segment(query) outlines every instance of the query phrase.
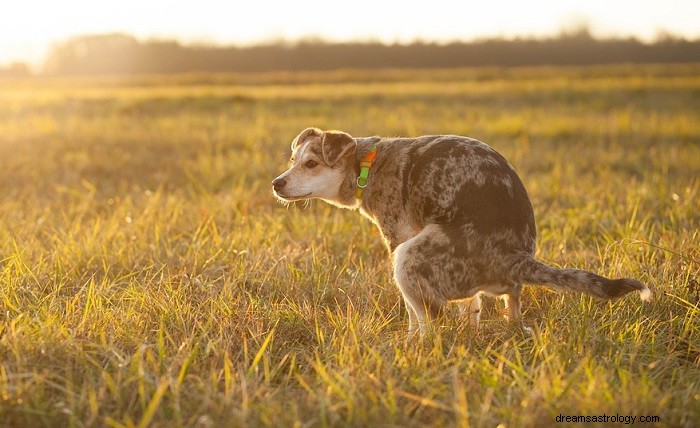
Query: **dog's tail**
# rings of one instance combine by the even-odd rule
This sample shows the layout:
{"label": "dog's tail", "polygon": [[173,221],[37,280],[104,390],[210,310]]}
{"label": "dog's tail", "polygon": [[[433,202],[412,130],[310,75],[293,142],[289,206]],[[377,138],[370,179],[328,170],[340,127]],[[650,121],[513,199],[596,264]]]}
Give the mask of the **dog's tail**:
{"label": "dog's tail", "polygon": [[548,266],[528,255],[522,258],[512,266],[510,278],[519,283],[541,284],[558,291],[575,291],[585,293],[601,299],[615,299],[633,291],[639,292],[641,300],[650,301],[653,293],[647,286],[632,278],[609,279],[584,270],[572,269],[559,269]]}

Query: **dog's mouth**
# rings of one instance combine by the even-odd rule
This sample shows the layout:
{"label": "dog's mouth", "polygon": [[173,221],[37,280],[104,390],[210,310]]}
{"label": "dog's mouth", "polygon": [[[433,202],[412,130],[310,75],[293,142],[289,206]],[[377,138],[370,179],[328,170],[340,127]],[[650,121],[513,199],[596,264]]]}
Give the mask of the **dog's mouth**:
{"label": "dog's mouth", "polygon": [[281,200],[290,202],[295,201],[307,199],[312,193],[312,192],[303,195],[291,196],[282,194],[276,191],[274,191],[275,196]]}

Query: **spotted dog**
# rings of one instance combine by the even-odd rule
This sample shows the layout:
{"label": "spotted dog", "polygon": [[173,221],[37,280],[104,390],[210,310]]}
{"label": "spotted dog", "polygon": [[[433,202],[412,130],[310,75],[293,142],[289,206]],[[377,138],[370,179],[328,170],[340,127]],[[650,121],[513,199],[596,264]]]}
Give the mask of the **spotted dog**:
{"label": "spotted dog", "polygon": [[506,318],[520,323],[521,305],[520,296],[522,283],[541,284],[559,291],[578,291],[603,299],[614,299],[633,291],[638,291],[643,300],[651,299],[651,291],[643,284],[631,278],[610,279],[579,269],[556,269],[534,259],[536,230],[532,206],[523,183],[507,160],[488,145],[470,138],[452,135],[434,135],[415,138],[354,138],[347,133],[309,128],[299,134],[292,142],[291,168],[272,181],[274,195],[284,202],[317,198],[339,207],[357,209],[377,226],[393,259],[395,280],[404,298],[409,317],[409,337],[426,332],[428,320],[437,316],[448,301],[456,301],[475,327],[479,322],[482,293],[503,297],[507,308]]}

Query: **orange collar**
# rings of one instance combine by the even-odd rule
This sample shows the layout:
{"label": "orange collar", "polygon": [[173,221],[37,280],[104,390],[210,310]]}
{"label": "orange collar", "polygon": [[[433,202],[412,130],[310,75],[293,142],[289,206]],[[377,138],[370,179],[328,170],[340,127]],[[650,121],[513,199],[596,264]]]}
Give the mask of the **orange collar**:
{"label": "orange collar", "polygon": [[375,144],[365,156],[360,163],[360,173],[357,179],[357,186],[355,194],[355,199],[361,200],[363,193],[364,189],[367,185],[369,173],[369,171],[376,157],[377,153],[377,144]]}

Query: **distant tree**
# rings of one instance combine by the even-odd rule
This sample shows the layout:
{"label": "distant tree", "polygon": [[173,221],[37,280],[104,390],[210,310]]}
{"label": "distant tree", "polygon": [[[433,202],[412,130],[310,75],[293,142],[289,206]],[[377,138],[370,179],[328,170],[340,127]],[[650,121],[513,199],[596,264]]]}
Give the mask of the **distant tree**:
{"label": "distant tree", "polygon": [[30,69],[26,63],[18,62],[13,63],[6,67],[0,66],[0,78],[12,78],[27,77],[31,75]]}
{"label": "distant tree", "polygon": [[141,44],[132,36],[121,34],[109,34],[105,35],[93,35],[77,37],[53,46],[44,65],[44,74],[94,74],[129,73],[134,71],[134,53],[141,48]]}
{"label": "distant tree", "polygon": [[476,66],[578,65],[628,63],[681,63],[700,62],[700,42],[667,37],[656,43],[647,44],[634,39],[595,39],[585,25],[562,33],[559,37],[546,39],[485,40],[468,43],[457,42],[445,45],[419,42],[408,45],[387,45],[376,42],[331,44],[315,38],[307,39],[297,43],[278,43],[247,47],[184,46],[174,41],[139,41],[130,35],[114,34],[79,37],[54,46],[45,64],[44,73],[52,75],[82,75],[204,72],[243,72],[297,70],[328,70],[354,68],[442,68]]}

